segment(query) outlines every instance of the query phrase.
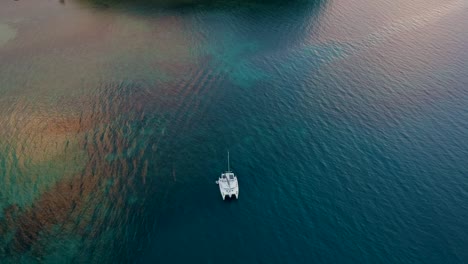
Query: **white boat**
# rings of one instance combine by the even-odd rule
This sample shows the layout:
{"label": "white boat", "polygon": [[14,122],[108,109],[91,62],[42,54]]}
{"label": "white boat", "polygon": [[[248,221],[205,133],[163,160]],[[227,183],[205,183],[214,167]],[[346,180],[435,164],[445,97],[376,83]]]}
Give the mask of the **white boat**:
{"label": "white boat", "polygon": [[228,154],[228,169],[226,172],[222,173],[217,182],[216,180],[216,182],[219,186],[220,192],[223,199],[224,201],[226,197],[231,198],[236,197],[234,198],[238,199],[239,191],[238,181],[236,175],[232,172],[230,171],[229,156],[229,151]]}

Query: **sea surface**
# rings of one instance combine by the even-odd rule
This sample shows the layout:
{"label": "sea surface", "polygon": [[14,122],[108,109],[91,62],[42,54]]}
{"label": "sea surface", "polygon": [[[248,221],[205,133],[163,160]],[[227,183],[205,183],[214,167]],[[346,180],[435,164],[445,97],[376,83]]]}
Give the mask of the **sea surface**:
{"label": "sea surface", "polygon": [[[1,0],[0,5],[0,263],[413,263],[468,263],[468,0],[221,0]],[[239,176],[240,192],[238,200],[223,201],[215,182],[226,166],[226,152],[230,150],[232,170]]]}

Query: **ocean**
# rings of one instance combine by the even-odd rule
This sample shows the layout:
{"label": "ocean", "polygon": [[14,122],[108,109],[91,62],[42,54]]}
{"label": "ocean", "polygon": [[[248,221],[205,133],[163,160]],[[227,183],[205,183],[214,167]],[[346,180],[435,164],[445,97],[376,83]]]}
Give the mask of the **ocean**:
{"label": "ocean", "polygon": [[[0,2],[0,263],[393,263],[468,263],[468,2],[464,0],[372,0],[172,0],[22,0]],[[227,150],[230,154],[230,163],[239,180],[239,199],[222,201],[216,181],[226,167]]]}

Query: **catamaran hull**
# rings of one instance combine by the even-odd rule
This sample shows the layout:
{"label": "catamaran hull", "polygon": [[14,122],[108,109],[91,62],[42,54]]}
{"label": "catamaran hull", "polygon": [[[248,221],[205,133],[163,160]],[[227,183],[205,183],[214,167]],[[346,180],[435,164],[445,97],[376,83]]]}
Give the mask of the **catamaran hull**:
{"label": "catamaran hull", "polygon": [[226,198],[234,198],[238,199],[238,193],[236,194],[221,194],[221,195],[224,201]]}

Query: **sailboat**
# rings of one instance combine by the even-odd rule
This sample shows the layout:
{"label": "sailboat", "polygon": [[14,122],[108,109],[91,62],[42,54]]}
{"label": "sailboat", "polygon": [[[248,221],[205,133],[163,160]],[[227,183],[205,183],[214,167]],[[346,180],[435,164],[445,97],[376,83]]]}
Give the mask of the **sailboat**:
{"label": "sailboat", "polygon": [[215,182],[219,185],[220,192],[223,200],[227,197],[228,198],[236,197],[234,198],[238,199],[239,192],[239,189],[237,177],[230,169],[229,154],[229,150],[228,153],[228,169],[226,172],[222,173],[218,180],[218,181]]}

